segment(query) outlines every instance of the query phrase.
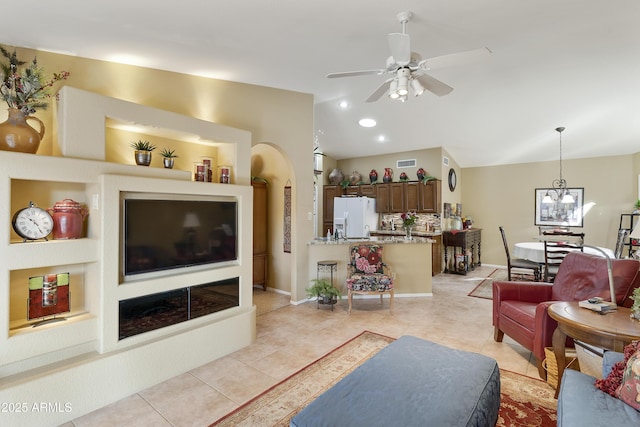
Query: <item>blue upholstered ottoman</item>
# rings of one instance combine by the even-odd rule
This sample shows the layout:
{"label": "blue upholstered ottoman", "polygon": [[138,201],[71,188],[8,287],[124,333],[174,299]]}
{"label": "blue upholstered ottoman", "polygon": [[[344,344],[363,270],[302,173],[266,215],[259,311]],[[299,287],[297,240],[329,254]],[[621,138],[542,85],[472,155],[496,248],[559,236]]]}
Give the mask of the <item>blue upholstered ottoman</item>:
{"label": "blue upholstered ottoman", "polygon": [[500,402],[500,380],[499,369],[495,360],[479,354],[453,349],[411,336],[403,336],[386,347],[312,402],[290,421],[291,427],[328,426],[435,426],[494,426],[497,420]]}

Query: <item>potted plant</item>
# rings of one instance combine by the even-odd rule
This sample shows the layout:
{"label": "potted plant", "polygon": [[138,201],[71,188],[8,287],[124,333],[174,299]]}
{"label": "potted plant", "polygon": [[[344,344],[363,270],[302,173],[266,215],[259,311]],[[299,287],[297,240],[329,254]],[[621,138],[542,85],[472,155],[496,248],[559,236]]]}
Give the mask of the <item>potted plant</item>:
{"label": "potted plant", "polygon": [[175,150],[164,148],[163,148],[160,154],[163,158],[163,164],[165,168],[167,168],[172,169],[174,165],[174,159],[178,157],[175,153]]}
{"label": "potted plant", "polygon": [[633,213],[635,214],[640,213],[640,199],[639,199],[635,202],[634,207],[634,209]]}
{"label": "potted plant", "polygon": [[[62,71],[49,78],[45,77],[44,69],[39,66],[35,58],[26,66],[27,62],[19,60],[15,50],[11,53],[0,45],[0,52],[9,63],[0,63],[0,95],[8,107],[8,119],[0,125],[0,149],[3,150],[30,153],[36,153],[45,131],[43,122],[32,115],[38,109],[46,109],[51,94],[50,92],[55,83],[68,78],[70,72]],[[39,131],[27,124],[27,120],[38,121]]]}
{"label": "potted plant", "polygon": [[130,144],[130,145],[135,151],[135,160],[137,165],[149,166],[151,162],[152,151],[156,149],[156,146],[150,142],[146,140],[139,140]]}
{"label": "potted plant", "polygon": [[325,304],[330,304],[333,306],[337,301],[337,299],[341,299],[341,293],[339,289],[334,286],[329,280],[325,279],[312,279],[313,285],[306,289],[308,298],[316,298],[318,303]]}

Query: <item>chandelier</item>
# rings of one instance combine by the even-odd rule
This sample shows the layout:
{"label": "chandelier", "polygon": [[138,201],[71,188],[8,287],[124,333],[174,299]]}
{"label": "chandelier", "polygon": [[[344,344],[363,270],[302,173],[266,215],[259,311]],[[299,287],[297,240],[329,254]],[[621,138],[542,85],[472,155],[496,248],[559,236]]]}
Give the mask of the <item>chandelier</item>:
{"label": "chandelier", "polygon": [[[553,189],[557,195],[556,200],[562,203],[573,204],[575,201],[573,197],[567,188],[566,180],[563,179],[562,174],[562,132],[566,129],[563,127],[559,127],[555,129],[559,134],[560,147],[559,168],[559,179],[553,180],[552,185]],[[541,203],[554,203],[548,190]]]}

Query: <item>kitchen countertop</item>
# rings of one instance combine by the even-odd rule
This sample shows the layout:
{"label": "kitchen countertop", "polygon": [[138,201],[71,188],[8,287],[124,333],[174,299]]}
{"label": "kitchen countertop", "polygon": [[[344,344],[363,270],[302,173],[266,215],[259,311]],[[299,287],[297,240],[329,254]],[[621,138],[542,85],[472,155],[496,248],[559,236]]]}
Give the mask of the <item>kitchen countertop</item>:
{"label": "kitchen countertop", "polygon": [[[386,236],[403,236],[406,234],[404,230],[375,230],[369,233],[373,236],[379,235]],[[435,232],[417,231],[413,230],[412,233],[413,236],[421,237],[425,237],[438,236],[442,234],[440,231]]]}
{"label": "kitchen countertop", "polygon": [[388,244],[416,244],[435,243],[435,241],[427,237],[414,236],[412,240],[404,240],[404,233],[399,234],[380,236],[374,236],[368,239],[364,238],[353,238],[327,241],[326,238],[317,238],[310,242],[309,245],[348,245],[361,242],[372,242]]}

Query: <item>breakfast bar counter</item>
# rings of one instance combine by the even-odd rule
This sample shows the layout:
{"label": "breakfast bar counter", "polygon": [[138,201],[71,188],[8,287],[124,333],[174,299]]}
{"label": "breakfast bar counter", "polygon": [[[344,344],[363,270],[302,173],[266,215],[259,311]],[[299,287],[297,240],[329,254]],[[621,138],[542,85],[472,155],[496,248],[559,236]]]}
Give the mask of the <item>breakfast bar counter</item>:
{"label": "breakfast bar counter", "polygon": [[395,276],[394,288],[396,296],[432,296],[432,276],[431,272],[432,266],[432,239],[415,236],[412,240],[406,240],[402,237],[373,237],[369,239],[330,240],[320,239],[309,242],[309,282],[317,277],[317,262],[331,260],[337,261],[337,274],[334,274],[334,283],[342,292],[345,296],[347,292],[346,285],[347,266],[350,255],[349,249],[351,245],[362,243],[375,243],[383,246],[383,259],[391,268]]}

